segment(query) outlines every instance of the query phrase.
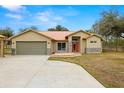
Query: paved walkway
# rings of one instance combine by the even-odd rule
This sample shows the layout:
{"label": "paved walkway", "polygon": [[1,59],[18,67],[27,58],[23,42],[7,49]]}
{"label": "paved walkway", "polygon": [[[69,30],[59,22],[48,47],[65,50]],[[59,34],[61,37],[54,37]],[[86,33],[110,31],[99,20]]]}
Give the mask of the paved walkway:
{"label": "paved walkway", "polygon": [[86,87],[87,88],[102,88],[103,86],[95,79],[89,74],[81,67],[75,64],[68,63],[64,62],[57,61],[57,62],[48,61],[48,56],[7,56],[9,57],[1,58],[0,59],[0,87],[19,87],[23,88],[23,87],[44,88],[58,88],[56,87],[65,88],[78,88],[76,87],[82,88]]}
{"label": "paved walkway", "polygon": [[54,53],[56,54],[52,54],[51,57],[70,57],[81,56],[81,53]]}

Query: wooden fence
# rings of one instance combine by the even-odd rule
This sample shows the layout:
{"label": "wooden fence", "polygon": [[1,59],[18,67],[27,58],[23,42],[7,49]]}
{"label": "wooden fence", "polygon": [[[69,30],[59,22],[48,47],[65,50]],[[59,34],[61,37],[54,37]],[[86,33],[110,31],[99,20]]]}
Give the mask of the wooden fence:
{"label": "wooden fence", "polygon": [[103,45],[103,51],[113,51],[124,52],[124,39],[122,40],[123,39],[116,41],[112,40],[114,41],[110,40],[106,42],[104,41],[102,45]]}

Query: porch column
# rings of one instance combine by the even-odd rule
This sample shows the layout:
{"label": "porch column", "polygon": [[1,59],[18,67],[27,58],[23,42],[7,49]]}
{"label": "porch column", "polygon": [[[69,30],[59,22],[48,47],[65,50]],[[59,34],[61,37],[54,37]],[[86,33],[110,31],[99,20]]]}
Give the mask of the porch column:
{"label": "porch column", "polygon": [[69,53],[73,52],[72,51],[72,37],[69,37],[68,40],[68,45]]}
{"label": "porch column", "polygon": [[4,40],[2,38],[1,42],[0,46],[1,44],[1,56],[4,57]]}
{"label": "porch column", "polygon": [[80,52],[81,54],[83,50],[81,49],[83,49],[82,46],[82,37],[80,37]]}

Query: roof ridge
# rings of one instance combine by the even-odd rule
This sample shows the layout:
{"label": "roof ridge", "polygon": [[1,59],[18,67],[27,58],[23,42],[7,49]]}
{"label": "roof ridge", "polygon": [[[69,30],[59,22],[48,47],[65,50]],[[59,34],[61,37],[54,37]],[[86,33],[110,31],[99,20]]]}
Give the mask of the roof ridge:
{"label": "roof ridge", "polygon": [[38,31],[41,32],[74,32],[72,31]]}

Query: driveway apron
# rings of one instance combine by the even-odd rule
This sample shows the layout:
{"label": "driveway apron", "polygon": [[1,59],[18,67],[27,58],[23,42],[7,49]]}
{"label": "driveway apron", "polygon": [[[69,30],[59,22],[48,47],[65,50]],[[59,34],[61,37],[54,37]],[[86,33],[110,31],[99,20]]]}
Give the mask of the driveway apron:
{"label": "driveway apron", "polygon": [[85,70],[81,67],[75,64],[67,63],[68,62],[54,61],[48,61],[48,57],[50,56],[30,55],[17,55],[15,56],[7,56],[4,58],[0,58],[0,87],[10,88],[12,87],[27,88],[25,87],[34,88],[103,88],[104,86],[102,85]]}

